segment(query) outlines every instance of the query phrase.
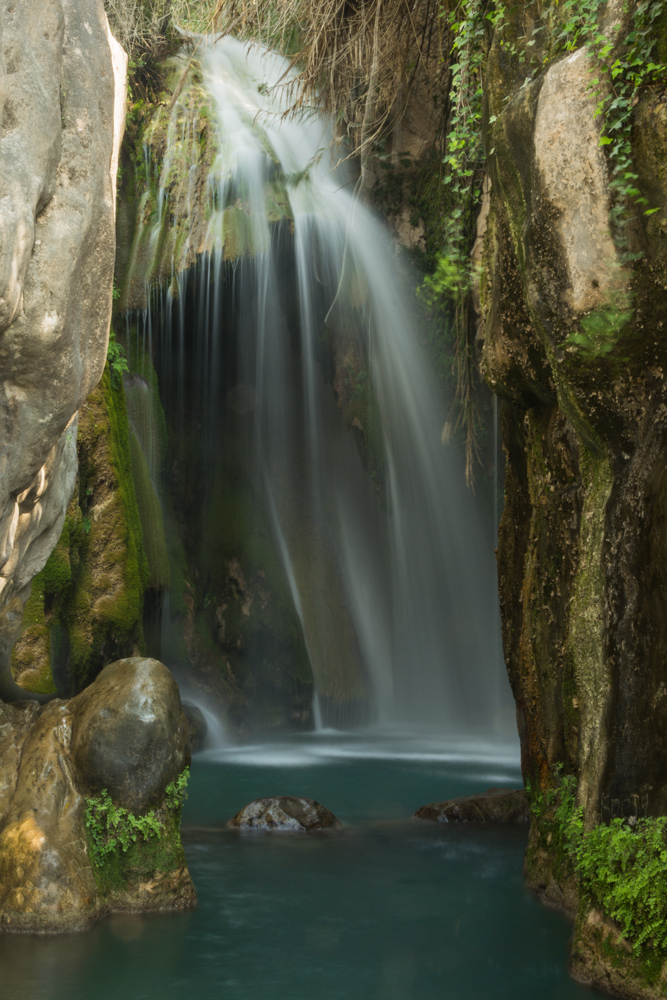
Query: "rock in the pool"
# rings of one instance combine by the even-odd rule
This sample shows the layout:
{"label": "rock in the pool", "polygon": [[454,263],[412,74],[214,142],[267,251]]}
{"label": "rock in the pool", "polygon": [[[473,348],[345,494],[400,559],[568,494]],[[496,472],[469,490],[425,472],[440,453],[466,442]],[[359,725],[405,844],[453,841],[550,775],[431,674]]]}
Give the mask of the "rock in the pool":
{"label": "rock in the pool", "polygon": [[306,833],[329,829],[336,829],[341,826],[340,822],[328,809],[311,799],[287,796],[278,796],[255,800],[244,807],[229,821],[228,826],[233,829]]}
{"label": "rock in the pool", "polygon": [[426,805],[417,810],[414,817],[444,823],[477,823],[506,824],[529,823],[529,804],[525,790],[490,789],[485,793],[461,797],[441,802],[437,802]]}
{"label": "rock in the pool", "polygon": [[[190,760],[186,728],[177,685],[167,668],[156,660],[136,656],[108,665],[91,685],[70,701],[55,700],[43,707],[33,703],[0,704],[0,748],[4,765],[0,791],[0,932],[66,932],[82,930],[106,912],[181,909],[195,905],[196,895],[187,869],[179,835],[180,809],[165,802],[165,788],[181,774]],[[118,849],[111,861],[112,875],[107,878],[92,854],[87,832],[86,799],[106,789],[115,805],[143,814],[154,805],[161,832],[151,840],[137,839],[125,852]]]}

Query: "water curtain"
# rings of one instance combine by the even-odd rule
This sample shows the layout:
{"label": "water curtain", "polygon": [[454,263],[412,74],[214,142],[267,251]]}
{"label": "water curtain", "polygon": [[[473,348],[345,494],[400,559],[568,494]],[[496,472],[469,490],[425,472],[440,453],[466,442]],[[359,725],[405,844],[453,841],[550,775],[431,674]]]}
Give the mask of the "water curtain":
{"label": "water curtain", "polygon": [[[297,118],[283,118],[289,64],[281,57],[229,37],[200,45],[201,70],[196,66],[162,127],[164,134],[145,146],[146,199],[152,183],[153,208],[135,234],[125,304],[143,351],[154,360],[168,421],[184,455],[197,450],[203,458],[190,480],[201,479],[200,501],[189,506],[202,525],[227,517],[232,534],[240,514],[208,502],[215,479],[244,484],[244,527],[271,547],[299,624],[323,719],[344,724],[346,705],[378,720],[443,724],[455,729],[491,728],[506,700],[497,655],[498,627],[490,529],[481,525],[474,497],[465,489],[459,457],[439,440],[447,404],[431,380],[424,357],[414,292],[416,283],[379,220],[355,195],[354,179],[327,120],[307,109]],[[204,561],[211,554],[203,527],[198,536]],[[269,656],[264,647],[246,655]]]}

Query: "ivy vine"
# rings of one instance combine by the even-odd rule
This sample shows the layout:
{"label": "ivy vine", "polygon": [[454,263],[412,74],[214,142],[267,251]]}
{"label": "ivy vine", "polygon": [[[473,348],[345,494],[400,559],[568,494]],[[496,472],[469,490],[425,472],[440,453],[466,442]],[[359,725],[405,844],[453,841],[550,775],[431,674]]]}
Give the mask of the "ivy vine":
{"label": "ivy vine", "polygon": [[444,1],[438,15],[446,20],[451,40],[450,111],[446,127],[442,179],[446,190],[442,248],[433,274],[425,279],[423,293],[430,304],[450,304],[455,347],[454,368],[457,388],[453,408],[458,411],[457,424],[466,430],[466,470],[469,483],[478,452],[476,403],[473,390],[475,370],[470,294],[478,275],[474,274],[470,256],[474,240],[476,215],[481,198],[485,159],[482,141],[482,106],[486,27],[495,31],[501,48],[527,69],[524,87],[560,54],[586,46],[591,61],[591,89],[597,100],[596,117],[603,116],[600,145],[606,149],[610,164],[611,228],[623,263],[630,263],[642,255],[630,249],[629,226],[640,208],[646,216],[656,212],[637,187],[638,175],[632,161],[631,135],[634,108],[643,90],[667,81],[667,65],[654,59],[657,41],[656,23],[665,10],[665,0],[636,0],[626,37],[614,40],[613,29],[606,33],[601,30],[601,17],[607,6],[606,0],[563,0],[546,5],[529,34],[517,39],[512,33],[506,5],[502,0],[458,0],[454,7]]}

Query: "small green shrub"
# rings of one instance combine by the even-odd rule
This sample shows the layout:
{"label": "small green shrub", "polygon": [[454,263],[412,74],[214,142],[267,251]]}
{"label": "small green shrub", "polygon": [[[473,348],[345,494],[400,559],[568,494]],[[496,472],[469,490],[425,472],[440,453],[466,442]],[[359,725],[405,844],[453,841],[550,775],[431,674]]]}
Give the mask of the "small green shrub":
{"label": "small green shrub", "polygon": [[[165,826],[154,809],[141,816],[137,816],[125,809],[114,804],[106,788],[99,796],[87,799],[85,813],[85,823],[88,834],[90,853],[94,864],[101,866],[109,855],[113,855],[118,851],[127,852],[132,845],[140,841],[147,842],[153,839],[162,837],[166,832]],[[185,768],[176,780],[168,785],[165,791],[165,803],[170,812],[177,813],[181,808],[184,800],[187,796],[186,791],[189,775],[189,768]]]}
{"label": "small green shrub", "polygon": [[584,832],[582,807],[576,805],[577,779],[572,775],[562,775],[560,765],[556,769],[554,786],[543,793],[529,791],[532,813],[538,823],[548,827],[549,844],[553,851],[562,851],[572,864],[583,897],[587,903],[599,909],[620,926],[623,936],[631,943],[636,956],[652,952],[667,956],[667,817],[613,819],[610,824],[600,824],[589,831]]}
{"label": "small green shrub", "polygon": [[111,385],[113,389],[119,389],[122,382],[123,374],[129,370],[128,364],[123,347],[116,340],[113,328],[110,333],[107,355]]}
{"label": "small green shrub", "polygon": [[604,912],[621,926],[623,935],[631,942],[636,956],[646,946],[665,955],[667,950],[667,817],[641,818],[633,822],[618,818],[607,825],[601,824],[585,835],[577,854],[577,870],[585,893],[593,903],[597,903]]}

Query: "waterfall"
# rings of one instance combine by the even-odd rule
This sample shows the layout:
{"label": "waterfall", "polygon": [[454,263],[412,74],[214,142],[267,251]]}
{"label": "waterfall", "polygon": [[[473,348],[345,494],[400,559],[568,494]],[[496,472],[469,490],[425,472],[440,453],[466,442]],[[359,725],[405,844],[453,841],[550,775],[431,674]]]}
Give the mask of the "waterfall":
{"label": "waterfall", "polygon": [[[446,404],[428,372],[414,295],[415,281],[377,217],[355,197],[354,182],[326,119],[307,110],[298,118],[283,118],[290,66],[284,58],[228,37],[202,46],[202,77],[180,95],[170,115],[161,168],[146,160],[146,177],[158,176],[155,212],[133,240],[131,282],[146,281],[144,308],[127,315],[141,351],[153,358],[176,455],[170,474],[203,526],[197,536],[203,562],[215,562],[210,526],[222,520],[221,533],[255,532],[252,552],[269,552],[277,562],[313,675],[320,725],[341,720],[345,708],[357,718],[490,731],[511,698],[497,658],[498,611],[489,533],[464,482],[459,456],[439,440]],[[194,123],[204,101],[210,132],[206,186],[201,187],[194,161],[181,166],[181,205],[175,208],[174,184],[179,161],[201,156],[202,142]],[[249,605],[246,575],[241,567],[231,569],[226,586]],[[242,490],[243,503],[212,503],[224,493],[224,489]],[[246,654],[267,657],[265,645]],[[230,599],[212,596],[224,610]]]}

